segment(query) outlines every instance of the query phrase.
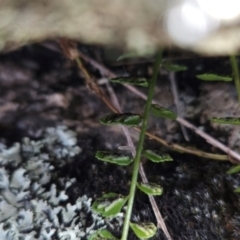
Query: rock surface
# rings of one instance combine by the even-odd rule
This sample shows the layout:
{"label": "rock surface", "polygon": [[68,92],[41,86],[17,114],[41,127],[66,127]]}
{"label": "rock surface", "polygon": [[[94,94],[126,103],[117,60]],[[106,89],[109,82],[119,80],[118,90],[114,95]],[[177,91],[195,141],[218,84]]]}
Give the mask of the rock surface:
{"label": "rock surface", "polygon": [[[217,28],[207,34],[203,39],[199,39],[196,44],[189,46],[183,46],[177,43],[170,37],[166,28],[166,22],[169,16],[169,11],[180,4],[180,7],[188,1],[181,1],[153,0],[149,1],[139,0],[117,0],[113,1],[103,0],[75,0],[71,1],[65,0],[38,0],[29,2],[25,0],[13,1],[1,0],[0,5],[0,48],[4,50],[13,49],[26,44],[51,38],[56,39],[62,37],[79,41],[90,44],[110,46],[117,46],[130,51],[136,51],[141,53],[146,49],[153,51],[160,46],[169,46],[186,48],[203,54],[212,55],[223,55],[237,52],[240,46],[239,38],[240,34],[239,17],[226,23],[220,21]],[[197,29],[198,23],[192,24],[192,34],[186,35],[187,39],[199,33]],[[173,24],[177,31],[180,27],[181,23],[181,19]],[[187,24],[191,23],[192,19],[189,19]],[[220,5],[216,3],[216,8]],[[180,34],[185,35],[184,31]],[[185,13],[184,18],[187,17]]]}

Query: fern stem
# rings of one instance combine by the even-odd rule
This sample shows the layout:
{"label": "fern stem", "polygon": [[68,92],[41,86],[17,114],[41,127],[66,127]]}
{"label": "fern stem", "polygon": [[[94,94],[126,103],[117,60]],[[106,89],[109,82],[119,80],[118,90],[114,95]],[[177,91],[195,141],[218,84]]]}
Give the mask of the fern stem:
{"label": "fern stem", "polygon": [[148,93],[148,96],[144,112],[141,130],[139,140],[137,145],[136,154],[134,162],[132,178],[129,196],[128,204],[124,222],[123,230],[121,240],[127,240],[127,238],[129,230],[129,225],[132,212],[135,194],[138,175],[141,157],[145,135],[147,128],[147,123],[152,101],[153,100],[154,90],[159,70],[159,66],[161,62],[162,58],[162,51],[158,51],[154,65],[154,66],[152,78],[150,82]]}
{"label": "fern stem", "polygon": [[231,65],[233,74],[233,76],[235,83],[236,88],[238,96],[238,100],[240,104],[240,80],[238,66],[237,60],[235,55],[231,55],[230,58]]}

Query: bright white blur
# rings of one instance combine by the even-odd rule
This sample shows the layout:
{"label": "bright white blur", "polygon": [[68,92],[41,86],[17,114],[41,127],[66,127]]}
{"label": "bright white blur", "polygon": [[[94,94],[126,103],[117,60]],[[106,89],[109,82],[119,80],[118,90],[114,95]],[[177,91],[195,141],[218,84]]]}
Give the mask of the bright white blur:
{"label": "bright white blur", "polygon": [[240,16],[240,0],[197,0],[198,3],[200,8],[210,16],[221,21],[230,21]]}
{"label": "bright white blur", "polygon": [[190,0],[182,3],[170,9],[166,16],[165,20],[166,24],[166,28],[169,35],[176,44],[183,46],[190,46],[195,44],[205,37],[211,32],[218,27],[218,21],[216,21],[207,15],[198,5],[196,1]]}

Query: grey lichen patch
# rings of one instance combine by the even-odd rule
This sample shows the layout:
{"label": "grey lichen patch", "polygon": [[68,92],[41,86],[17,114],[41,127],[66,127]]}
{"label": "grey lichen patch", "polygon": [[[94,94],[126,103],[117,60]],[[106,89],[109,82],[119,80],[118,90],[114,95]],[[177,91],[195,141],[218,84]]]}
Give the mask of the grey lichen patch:
{"label": "grey lichen patch", "polygon": [[[43,139],[37,141],[33,141],[27,138],[22,139],[22,143],[17,143],[9,148],[1,144],[0,147],[0,240],[7,240],[12,239],[20,240],[24,239],[31,240],[37,240],[67,239],[71,240],[84,239],[91,234],[97,229],[106,227],[106,222],[102,218],[91,211],[91,203],[92,199],[86,196],[80,197],[72,204],[68,202],[69,197],[65,191],[77,180],[67,176],[60,179],[60,187],[55,184],[52,180],[52,176],[55,166],[65,166],[77,155],[81,153],[81,149],[77,144],[76,134],[64,126],[57,126],[59,127],[46,129]],[[112,223],[109,223],[110,228]],[[89,218],[91,221],[89,225]]]}

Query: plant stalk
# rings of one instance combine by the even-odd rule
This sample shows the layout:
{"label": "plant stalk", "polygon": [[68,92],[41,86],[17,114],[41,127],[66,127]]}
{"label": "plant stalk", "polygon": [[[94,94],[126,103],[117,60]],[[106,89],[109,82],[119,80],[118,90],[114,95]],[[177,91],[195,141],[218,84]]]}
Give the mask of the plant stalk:
{"label": "plant stalk", "polygon": [[154,66],[152,78],[149,85],[148,96],[144,112],[141,130],[139,140],[137,145],[136,154],[134,161],[133,171],[131,184],[127,209],[125,216],[124,224],[123,229],[121,240],[127,240],[129,229],[130,220],[132,212],[135,194],[138,175],[140,164],[141,157],[145,135],[147,128],[147,123],[152,101],[153,100],[154,90],[156,83],[159,70],[159,66],[161,62],[162,58],[162,50],[160,50],[157,54]]}
{"label": "plant stalk", "polygon": [[231,65],[233,74],[233,76],[235,83],[236,88],[238,96],[238,100],[240,104],[240,80],[238,66],[237,60],[235,55],[231,55],[230,58]]}

